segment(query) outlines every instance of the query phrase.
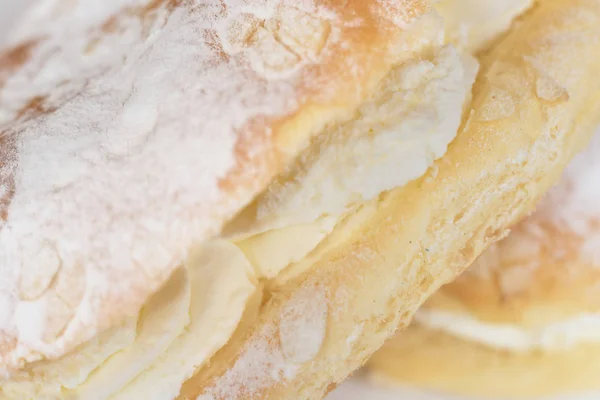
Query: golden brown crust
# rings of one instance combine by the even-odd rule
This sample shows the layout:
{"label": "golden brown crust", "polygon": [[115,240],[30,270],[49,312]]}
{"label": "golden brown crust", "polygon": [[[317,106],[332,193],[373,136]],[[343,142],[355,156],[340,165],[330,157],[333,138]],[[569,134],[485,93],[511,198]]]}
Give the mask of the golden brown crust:
{"label": "golden brown crust", "polygon": [[598,376],[600,369],[600,344],[583,344],[564,351],[553,351],[517,353],[495,349],[414,324],[397,336],[389,341],[368,361],[369,377],[377,383],[387,385],[406,385],[458,395],[491,398],[536,398],[552,395],[571,394],[599,389]]}
{"label": "golden brown crust", "polygon": [[[324,395],[332,382],[339,382],[368,358],[398,326],[407,325],[412,314],[431,293],[462,271],[492,242],[503,236],[506,228],[524,216],[555,181],[570,158],[587,142],[600,116],[600,91],[590,87],[590,78],[600,67],[600,56],[595,50],[595,40],[600,34],[600,6],[597,2],[563,0],[540,4],[492,50],[475,87],[472,109],[466,123],[444,157],[423,178],[383,195],[376,202],[364,206],[338,227],[327,241],[326,251],[311,255],[313,264],[309,271],[287,282],[266,296],[256,319],[248,319],[248,329],[242,329],[211,361],[211,366],[203,369],[183,387],[181,399],[270,398],[284,398],[293,393],[296,398],[317,398]],[[288,350],[307,333],[324,336],[317,352],[299,362]],[[550,100],[535,89],[540,79],[550,79],[553,84],[567,92],[568,96]],[[295,338],[282,333],[289,322],[290,309],[297,308],[305,322]],[[326,331],[318,331],[323,313],[326,317]],[[326,298],[324,307],[319,298]]]}
{"label": "golden brown crust", "polygon": [[536,212],[517,225],[506,239],[492,246],[480,256],[471,268],[454,282],[444,287],[426,303],[425,308],[450,311],[472,316],[481,321],[517,325],[523,327],[538,327],[565,320],[586,313],[596,313],[600,312],[598,241],[600,237],[600,193],[595,185],[600,177],[600,163],[597,158],[600,151],[600,131],[598,131],[587,148],[576,156],[563,174],[560,184],[554,187],[537,206]]}
{"label": "golden brown crust", "polygon": [[[428,11],[427,0],[338,2],[334,0],[210,3],[196,7],[195,2],[164,0],[131,2],[107,1],[90,6],[83,0],[67,3],[42,1],[26,16],[11,39],[15,47],[0,55],[0,141],[11,146],[1,151],[0,212],[0,253],[15,254],[7,263],[12,279],[0,293],[9,314],[0,327],[0,342],[12,344],[1,349],[0,372],[43,358],[56,358],[126,316],[136,314],[146,299],[164,283],[190,248],[217,234],[224,223],[248,203],[323,126],[350,118],[357,106],[367,98],[395,64],[411,57],[432,38],[403,34],[409,25]],[[40,332],[24,332],[14,318],[20,305],[34,298],[38,302],[27,315],[39,322]],[[22,160],[35,149],[48,149],[31,162]],[[36,293],[26,291],[18,276],[25,275]],[[95,285],[101,282],[119,281],[121,285]],[[30,255],[49,252],[47,259]],[[129,238],[115,244],[111,237]]]}

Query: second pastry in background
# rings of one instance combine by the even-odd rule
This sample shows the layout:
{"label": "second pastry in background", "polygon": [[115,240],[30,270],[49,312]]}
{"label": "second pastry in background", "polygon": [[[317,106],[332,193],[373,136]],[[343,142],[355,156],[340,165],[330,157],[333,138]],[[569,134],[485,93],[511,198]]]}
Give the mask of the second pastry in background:
{"label": "second pastry in background", "polygon": [[490,247],[465,274],[455,282],[444,287],[418,311],[412,325],[387,343],[369,362],[370,376],[380,381],[423,387],[458,394],[499,398],[515,397],[522,398],[577,393],[600,388],[600,215],[600,130],[588,149],[577,156],[565,172],[562,182],[545,197],[534,214],[514,228],[508,238]]}

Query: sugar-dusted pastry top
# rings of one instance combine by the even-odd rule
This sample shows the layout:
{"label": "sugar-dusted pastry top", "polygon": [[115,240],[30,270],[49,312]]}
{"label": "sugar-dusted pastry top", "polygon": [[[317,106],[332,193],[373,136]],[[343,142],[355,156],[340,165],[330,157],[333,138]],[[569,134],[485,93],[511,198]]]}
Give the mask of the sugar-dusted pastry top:
{"label": "sugar-dusted pastry top", "polygon": [[289,2],[281,0],[270,1],[84,0],[72,1],[42,0],[25,16],[9,39],[10,47],[0,53],[0,289],[0,372],[5,373],[40,359],[55,358],[140,310],[144,301],[162,285],[195,245],[217,234],[223,223],[248,203],[321,127],[352,117],[354,110],[371,94],[393,65],[410,57],[414,50],[426,44],[425,34],[405,35],[406,29],[429,9],[425,1],[370,0],[345,4],[323,0]]}
{"label": "sugar-dusted pastry top", "polygon": [[[174,131],[186,144],[156,171],[154,167],[175,139],[154,142],[163,131],[154,127],[147,142],[163,146],[143,171],[149,198],[166,200],[167,217],[145,202],[112,203],[129,210],[133,227],[123,224],[122,208],[110,209],[112,231],[93,237],[103,258],[112,264],[83,266],[92,288],[111,272],[113,288],[98,302],[85,292],[92,306],[113,306],[105,313],[107,330],[99,323],[78,331],[92,339],[61,356],[27,364],[1,382],[0,394],[13,398],[59,398],[199,398],[203,399],[319,397],[361,364],[401,324],[405,324],[426,297],[465,268],[489,244],[504,233],[506,226],[522,216],[557,177],[576,147],[590,136],[582,121],[596,119],[600,101],[587,78],[600,67],[590,42],[546,43],[547,35],[565,39],[574,25],[594,34],[596,26],[572,11],[587,0],[543,9],[498,47],[469,95],[476,68],[472,60],[443,45],[439,20],[426,12],[425,4],[413,1],[323,2],[297,5],[311,17],[328,23],[321,52],[300,52],[295,43],[319,39],[318,30],[297,11],[288,16],[290,2],[264,2],[201,2],[163,2],[165,15],[158,30],[141,29],[144,38],[140,57],[143,101],[151,100],[156,76],[177,82],[192,75],[160,100],[175,117],[166,119],[167,128],[183,121],[190,130]],[[269,137],[246,152],[235,153],[246,180],[221,180],[221,192],[213,225],[186,202],[193,193],[205,200],[199,189],[207,172],[195,157],[220,155],[209,146],[190,146],[189,134],[222,141],[219,125],[235,116],[220,99],[239,96],[244,85],[266,87],[243,100],[242,109],[250,108],[259,114],[236,138],[251,140],[265,133]],[[232,27],[234,32],[251,32],[232,57],[230,47],[214,39],[229,35],[216,28],[200,39],[198,24],[213,24],[247,6],[261,11],[258,23],[244,20]],[[131,255],[146,272],[160,263],[171,279],[157,292],[160,280],[122,274],[121,262]],[[207,82],[198,91],[196,76],[185,72],[198,66],[201,73],[241,68],[242,87],[227,91],[237,80]],[[113,152],[102,173],[116,160],[144,160],[146,143],[126,142],[126,152]],[[578,63],[567,68],[573,75],[559,73],[554,54],[564,55],[567,48],[578,54]],[[20,25],[40,27],[53,10],[41,8]],[[125,186],[99,197],[100,187],[88,199],[134,198]],[[189,179],[179,192],[160,180],[170,173]],[[184,113],[169,98],[188,93],[195,108],[185,107]],[[179,257],[162,261],[161,253],[144,254],[173,244]],[[185,52],[167,40],[181,29]],[[117,71],[128,71],[128,61],[138,53],[127,50]],[[131,300],[129,279],[135,279],[143,295]],[[161,76],[153,67],[168,65],[163,56],[178,67]],[[52,290],[68,271],[63,267],[48,284]],[[12,42],[26,41],[28,28],[16,31]],[[140,222],[156,236],[138,238]],[[66,350],[62,330],[52,349]],[[305,37],[288,29],[300,25],[311,32]],[[225,113],[202,115],[207,104]],[[567,15],[576,22],[568,26],[555,16]],[[216,63],[198,48],[219,53]],[[213,238],[223,223],[228,223],[224,236]],[[13,355],[31,343],[18,340]],[[171,223],[190,236],[171,234]],[[90,81],[112,76],[112,67]],[[140,170],[120,168],[124,178]],[[292,48],[300,63],[285,57]],[[194,230],[201,221],[207,224],[202,234]],[[135,20],[140,10],[122,12]],[[83,93],[102,86],[85,84]],[[229,218],[249,203],[239,218]],[[552,96],[566,89],[570,97]],[[37,332],[33,323],[22,332]],[[77,243],[72,233],[67,244]],[[273,162],[262,170],[261,162]]]}
{"label": "sugar-dusted pastry top", "polygon": [[[398,66],[384,79],[377,93],[359,107],[356,118],[336,127],[333,132],[327,130],[301,153],[298,161],[290,164],[289,172],[298,170],[288,191],[282,190],[282,180],[278,179],[256,202],[262,205],[265,198],[276,193],[285,194],[281,203],[274,202],[272,210],[259,212],[263,216],[249,226],[255,233],[243,232],[244,237],[227,240],[214,240],[200,245],[166,286],[146,303],[138,316],[102,334],[66,356],[37,365],[30,365],[2,384],[0,395],[10,399],[58,397],[89,399],[175,398],[184,382],[203,366],[208,365],[211,358],[231,337],[256,298],[276,290],[286,281],[311,268],[311,255],[318,246],[327,247],[327,240],[332,231],[357,204],[373,199],[391,188],[399,187],[422,175],[433,162],[444,154],[460,125],[462,111],[469,99],[477,68],[476,60],[460,54],[450,46],[442,46],[441,39],[434,53],[426,59],[415,59]],[[322,334],[318,333],[309,338],[317,344]],[[304,327],[293,325],[291,334]],[[297,206],[286,208],[286,201]]]}

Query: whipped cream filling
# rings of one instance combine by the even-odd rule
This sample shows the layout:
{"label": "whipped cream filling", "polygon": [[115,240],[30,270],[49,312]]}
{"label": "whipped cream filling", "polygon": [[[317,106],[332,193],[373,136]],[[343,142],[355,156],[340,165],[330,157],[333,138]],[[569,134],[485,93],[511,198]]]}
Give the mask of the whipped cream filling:
{"label": "whipped cream filling", "polygon": [[541,327],[529,328],[512,324],[497,324],[478,320],[471,315],[439,310],[421,309],[416,314],[414,318],[416,322],[429,328],[442,331],[463,339],[477,342],[493,348],[521,352],[536,350],[558,350],[567,349],[581,343],[590,342],[600,342],[600,314],[594,313],[582,313],[571,318],[549,324]]}
{"label": "whipped cream filling", "polygon": [[381,85],[375,97],[362,105],[354,119],[322,133],[309,148],[299,156],[296,162],[274,181],[246,212],[240,219],[243,223],[230,229],[228,234],[233,237],[314,221],[323,216],[340,216],[350,206],[371,200],[383,192],[399,187],[423,175],[435,160],[443,156],[449,144],[455,137],[462,118],[463,107],[470,94],[479,65],[471,56],[460,56],[452,46],[445,46],[430,60],[415,60],[393,70]]}
{"label": "whipped cream filling", "polygon": [[207,244],[190,255],[185,266],[176,272],[166,286],[149,300],[136,319],[128,320],[121,326],[107,331],[96,340],[58,360],[35,364],[11,381],[2,383],[0,394],[2,399],[130,399],[134,398],[157,399],[176,398],[182,382],[194,374],[197,365],[201,365],[221,347],[225,344],[237,326],[249,298],[257,289],[252,267],[238,248],[227,241],[216,241]]}
{"label": "whipped cream filling", "polygon": [[292,276],[291,269],[309,259],[308,255],[329,235],[349,207],[372,199],[384,191],[400,187],[424,174],[437,158],[442,157],[458,130],[464,105],[469,98],[477,70],[475,59],[462,57],[453,48],[445,47],[430,60],[414,61],[393,71],[375,98],[363,105],[356,119],[321,135],[317,148],[299,160],[287,173],[295,179],[286,181],[285,176],[273,184],[255,204],[253,221],[226,240],[218,240],[205,244],[191,254],[184,265],[172,278],[164,288],[150,299],[137,317],[126,321],[61,359],[33,364],[0,387],[0,397],[4,399],[128,399],[137,398],[162,400],[176,398],[182,384],[196,373],[229,339],[237,327],[251,297],[261,289],[261,280],[277,281],[283,276]]}

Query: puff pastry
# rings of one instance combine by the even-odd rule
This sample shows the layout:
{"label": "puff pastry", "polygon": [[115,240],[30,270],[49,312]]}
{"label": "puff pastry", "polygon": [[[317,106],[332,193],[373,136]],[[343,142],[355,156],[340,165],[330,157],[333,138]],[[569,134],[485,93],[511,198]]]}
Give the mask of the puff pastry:
{"label": "puff pastry", "polygon": [[26,14],[9,39],[11,46],[0,58],[0,276],[0,398],[153,399],[317,398],[324,395],[369,357],[398,326],[406,325],[419,305],[441,285],[451,280],[528,211],[558,177],[574,153],[586,143],[600,113],[600,94],[591,78],[600,65],[596,42],[600,15],[596,1],[557,1],[537,7],[490,51],[481,66],[459,45],[447,44],[444,21],[427,0],[309,1],[244,1],[42,0]]}

